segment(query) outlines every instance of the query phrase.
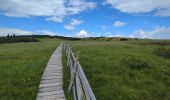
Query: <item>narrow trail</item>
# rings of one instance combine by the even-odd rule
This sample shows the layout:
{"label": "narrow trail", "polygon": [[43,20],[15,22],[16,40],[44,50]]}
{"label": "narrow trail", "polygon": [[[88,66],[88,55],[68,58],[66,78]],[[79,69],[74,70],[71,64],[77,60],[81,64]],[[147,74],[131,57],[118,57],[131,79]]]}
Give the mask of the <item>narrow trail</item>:
{"label": "narrow trail", "polygon": [[63,46],[62,42],[59,47],[54,51],[50,59],[49,60],[45,70],[41,81],[39,87],[39,91],[37,96],[37,100],[65,100],[65,97],[63,89],[63,75],[62,58],[62,44]]}

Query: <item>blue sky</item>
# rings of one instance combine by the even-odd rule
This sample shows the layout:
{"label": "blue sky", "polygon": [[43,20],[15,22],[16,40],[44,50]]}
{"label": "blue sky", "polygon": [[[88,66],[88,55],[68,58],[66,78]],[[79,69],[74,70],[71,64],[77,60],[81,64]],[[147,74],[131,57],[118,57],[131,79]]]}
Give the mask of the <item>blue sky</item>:
{"label": "blue sky", "polygon": [[149,38],[170,39],[170,0],[110,0],[41,0],[43,1],[37,0],[0,0],[0,36],[5,36],[8,34],[26,35],[33,34],[41,34],[70,36],[79,37],[99,36],[118,37],[128,37]]}

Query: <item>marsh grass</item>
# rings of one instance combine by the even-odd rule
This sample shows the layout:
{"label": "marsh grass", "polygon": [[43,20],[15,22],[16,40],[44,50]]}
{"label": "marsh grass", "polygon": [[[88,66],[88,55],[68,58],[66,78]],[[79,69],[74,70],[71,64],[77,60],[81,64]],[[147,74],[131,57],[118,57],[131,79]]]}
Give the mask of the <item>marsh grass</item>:
{"label": "marsh grass", "polygon": [[65,96],[67,99],[68,100],[73,100],[73,96],[72,91],[69,93],[68,94],[68,89],[71,77],[70,71],[67,65],[66,59],[67,60],[65,51],[63,50],[62,54],[62,58],[63,72],[63,85],[64,83],[63,87],[65,95]]}
{"label": "marsh grass", "polygon": [[0,44],[5,43],[11,43],[24,42],[39,42],[39,40],[35,38],[27,37],[7,37],[9,38],[5,37],[0,37]]}
{"label": "marsh grass", "polygon": [[153,45],[164,46],[168,46],[169,45],[170,47],[170,41],[166,40],[156,40],[158,41],[151,40],[153,41],[149,40],[145,40],[147,41],[141,41],[135,44],[142,45]]}
{"label": "marsh grass", "polygon": [[123,57],[122,56],[120,63],[126,66],[131,69],[141,70],[145,68],[148,68],[149,64],[145,61],[143,61],[145,60],[137,56],[128,55]]}
{"label": "marsh grass", "polygon": [[57,41],[57,39],[41,39],[40,42],[24,43],[0,44],[0,100],[35,100],[37,94],[40,81],[45,67],[52,53],[58,45],[60,41]]}
{"label": "marsh grass", "polygon": [[[169,59],[165,59],[159,56],[155,55],[155,49],[161,46],[157,45],[136,45],[136,44],[145,42],[149,42],[149,40],[118,41],[78,41],[70,42],[72,47],[73,51],[79,51],[79,59],[84,71],[97,99],[100,100],[170,100],[170,63]],[[164,48],[169,48],[169,45],[164,45]],[[153,40],[150,41],[153,42]]]}
{"label": "marsh grass", "polygon": [[161,56],[166,58],[170,58],[170,48],[168,48],[160,47],[156,49],[155,52],[156,55]]}

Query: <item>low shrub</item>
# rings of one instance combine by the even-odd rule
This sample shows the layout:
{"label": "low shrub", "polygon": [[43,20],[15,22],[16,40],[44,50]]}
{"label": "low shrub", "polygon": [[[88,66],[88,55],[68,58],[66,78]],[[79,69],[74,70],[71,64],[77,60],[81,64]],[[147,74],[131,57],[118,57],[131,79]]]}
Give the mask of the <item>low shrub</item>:
{"label": "low shrub", "polygon": [[136,43],[134,44],[143,45],[156,45],[163,46],[170,45],[170,41],[147,41],[149,42],[144,42]]}
{"label": "low shrub", "polygon": [[128,38],[121,38],[120,41],[128,41]]}
{"label": "low shrub", "polygon": [[39,42],[39,40],[35,38],[25,37],[12,37],[8,38],[5,37],[1,38],[0,39],[0,44],[5,43],[11,43],[24,42]]}
{"label": "low shrub", "polygon": [[158,56],[161,56],[166,58],[170,58],[170,48],[166,48],[160,47],[162,48],[158,48],[155,50],[155,54]]}
{"label": "low shrub", "polygon": [[135,69],[140,70],[144,68],[146,68],[150,65],[145,61],[143,60],[138,57],[134,56],[124,56],[123,58],[122,56],[121,63],[122,64],[126,66],[131,69]]}
{"label": "low shrub", "polygon": [[107,41],[109,41],[113,40],[113,38],[107,38]]}
{"label": "low shrub", "polygon": [[139,40],[139,38],[134,38],[134,40]]}

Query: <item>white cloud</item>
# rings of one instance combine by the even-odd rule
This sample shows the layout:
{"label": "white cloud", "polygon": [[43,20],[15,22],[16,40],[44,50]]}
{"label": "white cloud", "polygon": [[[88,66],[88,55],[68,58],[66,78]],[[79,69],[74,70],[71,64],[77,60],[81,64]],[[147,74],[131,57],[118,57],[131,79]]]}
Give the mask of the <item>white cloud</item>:
{"label": "white cloud", "polygon": [[137,30],[132,34],[128,37],[131,37],[144,38],[159,39],[170,39],[170,27],[155,27],[153,30],[149,31],[145,31],[141,29]]}
{"label": "white cloud", "polygon": [[82,23],[84,21],[76,19],[71,19],[71,21],[70,25],[76,26]]}
{"label": "white cloud", "polygon": [[94,9],[96,7],[96,3],[94,2],[87,2],[87,0],[69,0],[68,4],[69,8],[68,6],[67,11],[71,14],[77,14],[85,10],[92,9]]}
{"label": "white cloud", "polygon": [[6,28],[0,27],[0,36],[7,36],[8,34],[13,35],[11,34],[20,35],[30,35],[35,34],[48,35],[52,36],[57,35],[59,34],[57,33],[56,33],[46,30],[38,30],[35,32],[33,32],[25,30],[13,28]]}
{"label": "white cloud", "polygon": [[77,26],[81,24],[82,22],[83,24],[83,21],[78,19],[71,19],[71,22],[68,24],[64,25],[64,28],[67,30],[74,30],[76,27]]}
{"label": "white cloud", "polygon": [[107,32],[103,34],[107,35],[111,35],[113,33],[109,32]]}
{"label": "white cloud", "polygon": [[106,32],[108,33],[104,33],[104,37],[126,37],[122,34],[114,34],[110,32]]}
{"label": "white cloud", "polygon": [[50,17],[45,19],[48,21],[59,22],[63,22],[63,17]]}
{"label": "white cloud", "polygon": [[78,33],[77,33],[76,37],[82,38],[87,37],[89,36],[88,32],[84,30],[82,30]]}
{"label": "white cloud", "polygon": [[51,21],[58,22],[62,22],[63,18],[68,15],[73,14],[77,14],[83,11],[90,9],[94,9],[96,7],[96,3],[94,2],[88,2],[85,0],[40,0],[42,1],[38,0],[1,0],[0,6],[0,10],[3,15],[17,17],[24,17],[41,16],[45,16],[46,18],[46,20]]}
{"label": "white cloud", "polygon": [[13,35],[11,34],[20,35],[31,35],[35,33],[28,31],[19,29],[11,28],[4,28],[0,27],[0,36],[7,36],[8,34]]}
{"label": "white cloud", "polygon": [[46,30],[37,30],[36,33],[43,35],[47,35],[54,36],[59,34],[57,33],[56,33]]}
{"label": "white cloud", "polygon": [[114,37],[125,37],[121,34],[115,34]]}
{"label": "white cloud", "polygon": [[117,21],[113,23],[113,26],[116,27],[122,27],[126,25],[126,23],[121,21]]}
{"label": "white cloud", "polygon": [[108,4],[112,5],[112,7],[121,11],[121,12],[132,13],[148,13],[154,11],[156,12],[155,15],[160,16],[170,16],[170,0],[155,0],[157,1],[153,0],[105,0],[104,4]]}

